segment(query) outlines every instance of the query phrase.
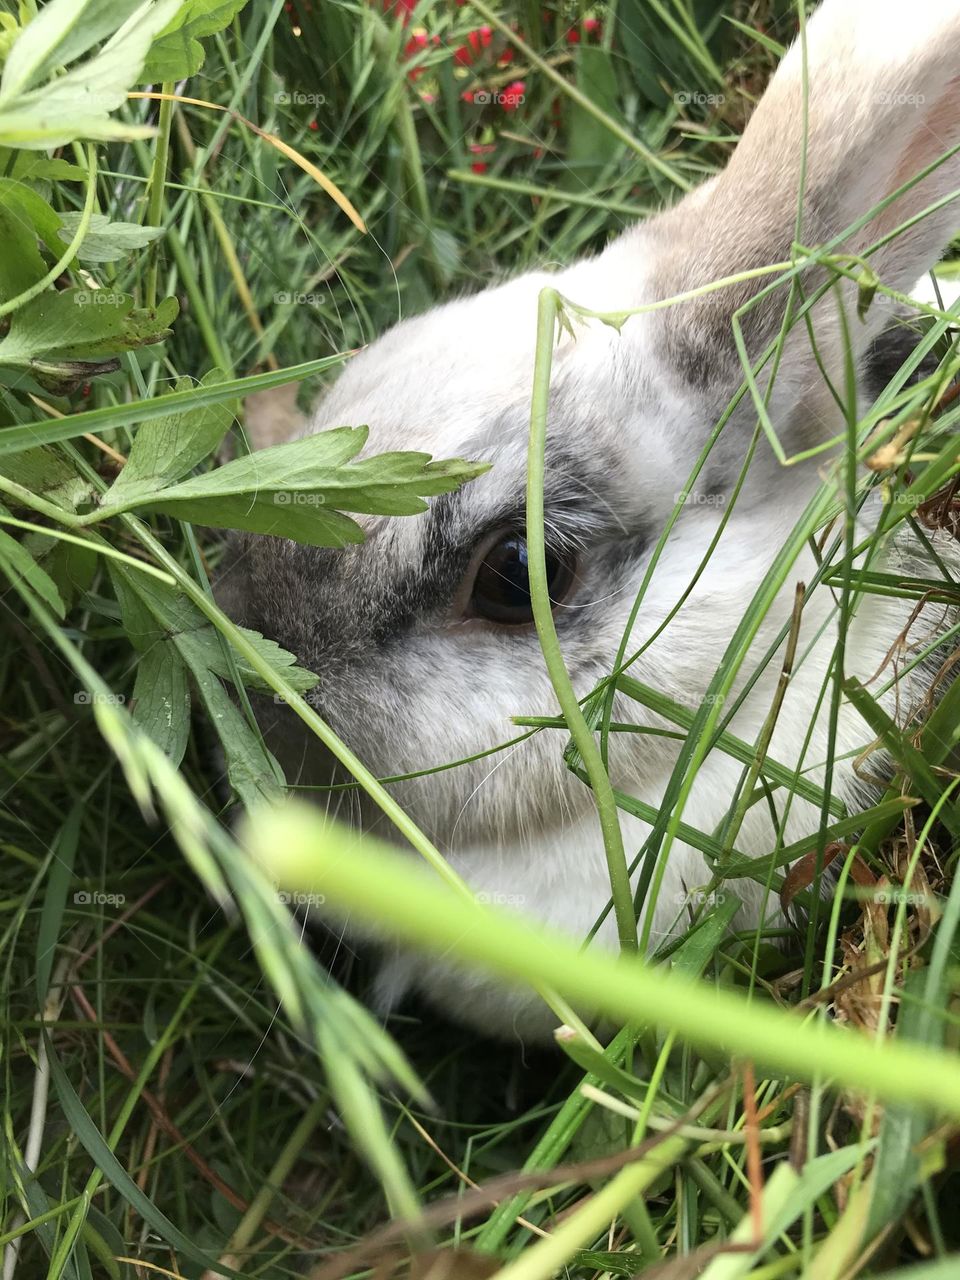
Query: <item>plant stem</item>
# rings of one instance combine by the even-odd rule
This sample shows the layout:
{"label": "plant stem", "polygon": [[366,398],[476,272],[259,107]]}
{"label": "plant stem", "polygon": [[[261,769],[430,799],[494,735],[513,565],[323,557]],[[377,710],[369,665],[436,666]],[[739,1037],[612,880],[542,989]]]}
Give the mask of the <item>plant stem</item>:
{"label": "plant stem", "polygon": [[534,619],[545,663],[560,708],[581,757],[594,795],[602,834],[620,945],[623,951],[636,951],[637,935],[632,893],[614,792],[592,732],[585,720],[562,655],[552,612],[547,576],[544,519],[545,449],[553,341],[557,326],[559,294],[549,287],[540,292],[538,307],[538,327],[531,407],[526,500],[526,530],[530,592]]}

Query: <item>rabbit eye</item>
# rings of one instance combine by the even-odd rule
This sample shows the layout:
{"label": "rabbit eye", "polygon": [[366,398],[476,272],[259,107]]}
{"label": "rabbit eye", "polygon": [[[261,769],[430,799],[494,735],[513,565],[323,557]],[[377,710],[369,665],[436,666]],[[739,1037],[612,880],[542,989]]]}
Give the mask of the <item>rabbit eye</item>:
{"label": "rabbit eye", "polygon": [[[486,553],[478,568],[473,585],[470,605],[472,614],[500,624],[517,625],[532,622],[533,616],[528,575],[527,543],[523,536],[513,533],[500,537]],[[548,589],[552,605],[560,604],[569,593],[575,579],[575,566],[571,558],[547,547],[546,559]]]}

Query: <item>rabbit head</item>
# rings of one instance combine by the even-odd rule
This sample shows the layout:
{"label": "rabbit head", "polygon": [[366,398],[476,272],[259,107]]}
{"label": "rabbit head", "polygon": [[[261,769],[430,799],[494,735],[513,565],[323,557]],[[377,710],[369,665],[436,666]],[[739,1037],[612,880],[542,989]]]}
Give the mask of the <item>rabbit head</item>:
{"label": "rabbit head", "polygon": [[[593,312],[618,312],[696,294],[627,319],[620,329],[576,317],[554,347],[546,447],[545,524],[549,580],[562,652],[578,695],[609,674],[655,544],[710,433],[745,378],[732,324],[737,311],[747,356],[755,363],[781,330],[788,291],[784,286],[754,301],[769,281],[754,270],[790,260],[793,243],[863,254],[883,283],[905,293],[942,252],[959,217],[946,197],[960,185],[960,162],[954,153],[890,202],[889,197],[960,143],[960,5],[954,0],[827,0],[786,56],[724,171],[662,214],[629,230],[596,257],[555,272],[533,272],[404,321],[352,359],[315,411],[308,431],[369,423],[369,450],[412,449],[489,461],[491,470],[415,518],[362,517],[364,544],[330,551],[269,537],[240,537],[232,546],[219,592],[236,619],[278,640],[321,678],[309,699],[373,772],[385,778],[479,756],[457,767],[396,784],[397,798],[478,893],[583,937],[610,896],[592,793],[563,765],[564,734],[545,730],[497,753],[483,755],[518,733],[511,716],[557,714],[526,591],[524,530],[526,463],[538,297],[547,286]],[[748,394],[726,421],[650,576],[626,651],[644,650],[630,674],[695,710],[737,625],[820,476],[823,461],[784,468],[761,436],[735,504],[727,509],[751,445],[758,414]],[[789,454],[836,436],[844,421],[830,385],[843,389],[846,352],[860,369],[890,310],[876,306],[858,319],[854,282],[830,289],[787,334],[771,386],[768,365],[757,375],[775,431]],[[380,995],[389,1001],[413,984],[453,1014],[489,1029],[537,1031],[551,1023],[533,998],[500,990],[440,965],[396,955],[384,964]],[[800,661],[778,721],[770,756],[790,766],[800,759],[836,641],[835,602],[825,587],[809,595],[800,628]],[[813,573],[801,560],[765,617],[741,672],[755,680],[730,728],[753,743],[769,709],[782,662],[774,641],[792,610],[795,582]],[[676,738],[644,732],[611,735],[610,769],[614,784],[656,810],[676,756]],[[901,603],[878,599],[858,611],[847,640],[847,673],[870,679],[906,620]],[[292,786],[330,783],[330,761],[291,712],[278,710],[268,736]],[[691,828],[712,832],[726,813],[743,767],[730,757],[710,752],[682,815]],[[709,873],[691,844],[674,844],[655,908],[654,940],[668,930]],[[773,848],[769,813],[749,810],[737,847],[756,854]],[[837,756],[863,748],[872,735],[847,707],[838,726]],[[817,827],[814,807],[793,803],[780,838],[796,838]],[[614,718],[661,730],[665,722],[638,705],[618,703]],[[759,889],[743,881],[741,926],[761,914]],[[828,279],[822,267],[802,269],[800,306]],[[640,848],[648,827],[623,815],[628,858]],[[823,762],[827,727],[817,724],[805,760]],[[354,819],[389,835],[387,822],[364,806]],[[894,237],[887,234],[940,200],[942,204]],[[834,787],[854,791],[856,778],[841,768]]]}

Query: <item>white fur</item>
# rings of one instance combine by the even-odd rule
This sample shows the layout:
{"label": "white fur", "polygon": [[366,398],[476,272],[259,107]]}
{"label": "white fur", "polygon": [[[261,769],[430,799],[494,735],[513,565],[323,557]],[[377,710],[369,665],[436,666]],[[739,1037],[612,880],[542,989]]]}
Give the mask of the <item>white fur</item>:
{"label": "white fur", "polygon": [[[629,231],[597,257],[556,273],[535,272],[403,322],[352,361],[318,409],[310,430],[369,422],[371,451],[409,449],[491,458],[494,469],[462,492],[464,518],[482,519],[523,476],[538,297],[546,284],[593,310],[623,310],[781,256],[791,240],[799,177],[801,54],[798,46],[787,55],[726,173],[650,224]],[[831,238],[960,138],[960,4],[953,0],[827,0],[808,25],[809,138],[807,244]],[[658,534],[706,434],[741,379],[729,340],[731,310],[744,298],[734,292],[629,319],[621,334],[598,323],[580,326],[556,350],[550,437],[584,459],[610,458],[600,495],[614,526],[627,532],[645,522]],[[364,657],[361,637],[343,658],[318,615],[319,706],[374,770],[384,775],[414,770],[484,750],[513,735],[511,714],[555,714],[556,703],[534,638],[450,617],[424,619],[380,652]],[[592,795],[561,763],[562,734],[542,733],[507,753],[397,788],[402,802],[472,886],[491,899],[582,938],[610,897]],[[693,593],[634,669],[636,677],[694,709],[774,557],[818,483],[825,460],[783,470],[762,443],[739,504]],[[388,1005],[413,985],[453,1016],[505,1034],[545,1035],[552,1019],[539,1000],[431,960],[390,954],[378,987]],[[590,629],[566,628],[563,647],[579,694],[607,673],[649,559],[649,545],[600,609],[587,607],[603,592],[591,578],[591,529],[584,528],[583,584],[562,610],[582,610]],[[836,642],[836,598],[822,586],[807,600],[796,667],[768,754],[784,766],[796,765]],[[801,323],[790,336],[770,409],[786,446],[836,436],[843,423],[819,376]],[[639,648],[687,590],[721,517],[707,502],[687,509],[670,538],[639,615],[629,648]],[[429,552],[428,521],[362,517],[368,544],[345,552],[338,571],[356,596],[387,564],[414,570]],[[907,623],[913,604],[870,596],[861,600],[847,640],[846,674],[870,681]],[[614,783],[654,807],[661,801],[676,757],[676,745],[658,737],[612,735],[611,755]],[[934,263],[960,216],[954,204],[884,248],[872,261],[885,282],[904,290]],[[698,774],[682,820],[711,833],[727,812],[743,766],[714,749]],[[679,842],[672,847],[652,927],[655,942],[683,915],[685,895],[709,880],[701,854]],[[960,185],[956,157],[848,243],[859,253],[887,228]],[[835,795],[854,804],[859,786],[850,757],[870,744],[873,734],[845,701],[838,726]],[[806,552],[789,575],[742,667],[739,688],[790,616],[797,581],[810,582],[817,566]],[[730,728],[753,744],[769,711],[783,651],[770,662]],[[769,854],[776,838],[765,804],[752,806],[735,843],[747,854]],[[836,301],[827,297],[814,315],[828,368],[843,370]],[[736,471],[756,419],[748,398],[725,430],[721,457]],[[776,919],[776,908],[750,880],[727,886],[744,901],[735,926]],[[803,757],[811,781],[821,782],[829,733],[824,711]],[[855,355],[862,354],[884,316],[879,307],[861,325],[846,291]],[[784,839],[817,831],[817,808],[794,799]],[[943,625],[943,608],[929,605],[907,640],[921,645]],[[914,707],[926,690],[915,678],[887,697],[890,713]],[[631,860],[649,831],[645,823],[622,816],[624,840]],[[300,622],[285,638],[310,663],[313,632]],[[311,748],[291,743],[295,778],[311,781]],[[663,727],[658,718],[621,699],[618,717]],[[876,568],[895,566],[911,549],[890,540]],[[955,545],[939,535],[939,553],[956,563]],[[598,941],[616,942],[610,917]]]}

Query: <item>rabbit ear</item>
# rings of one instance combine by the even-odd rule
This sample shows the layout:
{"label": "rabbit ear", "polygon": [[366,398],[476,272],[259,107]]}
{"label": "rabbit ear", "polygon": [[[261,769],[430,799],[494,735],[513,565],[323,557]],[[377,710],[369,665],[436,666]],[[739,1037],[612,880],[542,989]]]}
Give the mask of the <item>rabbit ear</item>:
{"label": "rabbit ear", "polygon": [[[753,115],[725,171],[652,224],[655,293],[663,299],[746,270],[789,259],[794,241],[809,247],[825,245],[944,155],[939,166],[837,244],[836,253],[860,253],[921,211],[960,187],[960,0],[826,0],[807,25],[805,57],[800,40],[789,50]],[[770,282],[769,278],[734,284],[664,312],[668,351],[675,353],[686,377],[704,383],[716,379],[718,364],[736,364],[731,315]],[[875,250],[867,259],[883,284],[906,292],[936,260],[960,223],[960,201],[948,202]],[[786,288],[765,297],[742,317],[748,353],[755,359],[776,334],[783,318]],[[827,295],[812,313],[817,348],[824,341],[828,364],[840,365],[838,303]],[[855,284],[842,287],[857,355],[863,352],[882,323],[884,307],[873,308],[864,324],[856,319]],[[813,361],[809,338],[789,344],[789,361]],[[805,294],[828,276],[807,271],[801,278]]]}

